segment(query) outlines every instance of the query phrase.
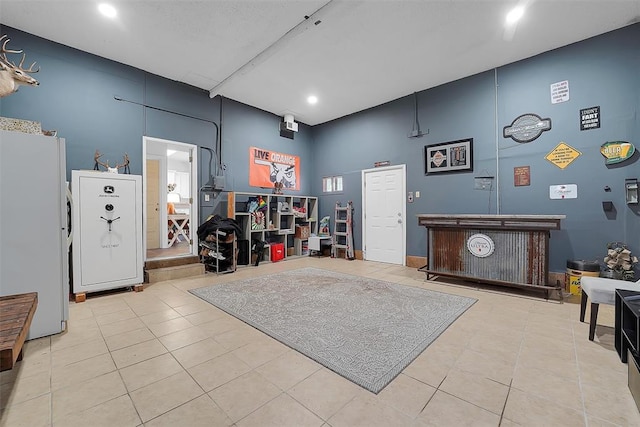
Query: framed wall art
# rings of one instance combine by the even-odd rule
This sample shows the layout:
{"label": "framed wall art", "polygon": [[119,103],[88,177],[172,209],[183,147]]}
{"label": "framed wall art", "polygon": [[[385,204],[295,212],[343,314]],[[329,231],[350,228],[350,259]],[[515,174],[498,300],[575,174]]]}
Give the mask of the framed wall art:
{"label": "framed wall art", "polygon": [[473,138],[466,139],[435,144],[425,146],[424,153],[425,175],[448,172],[473,171]]}

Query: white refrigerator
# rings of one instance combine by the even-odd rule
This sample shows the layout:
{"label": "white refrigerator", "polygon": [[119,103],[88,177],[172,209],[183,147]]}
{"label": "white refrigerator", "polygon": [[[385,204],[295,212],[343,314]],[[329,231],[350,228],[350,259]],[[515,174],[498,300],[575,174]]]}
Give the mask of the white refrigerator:
{"label": "white refrigerator", "polygon": [[27,339],[33,339],[62,332],[67,327],[69,295],[68,230],[65,141],[61,138],[0,130],[0,296],[32,292],[38,292],[38,304]]}

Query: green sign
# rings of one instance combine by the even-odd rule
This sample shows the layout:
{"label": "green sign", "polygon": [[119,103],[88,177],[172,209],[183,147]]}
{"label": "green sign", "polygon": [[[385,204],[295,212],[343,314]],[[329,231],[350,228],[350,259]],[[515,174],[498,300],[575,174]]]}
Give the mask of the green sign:
{"label": "green sign", "polygon": [[634,145],[629,142],[621,141],[610,141],[612,142],[607,142],[601,145],[600,153],[606,158],[606,164],[613,164],[622,162],[630,158],[634,154],[635,150]]}

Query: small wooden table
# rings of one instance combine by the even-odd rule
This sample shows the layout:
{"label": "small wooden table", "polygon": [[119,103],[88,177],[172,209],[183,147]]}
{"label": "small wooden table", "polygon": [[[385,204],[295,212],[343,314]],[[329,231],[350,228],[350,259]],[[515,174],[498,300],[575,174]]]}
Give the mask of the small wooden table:
{"label": "small wooden table", "polygon": [[24,343],[37,307],[38,297],[36,292],[12,295],[0,297],[0,371],[8,370],[13,368],[16,362],[22,360]]}
{"label": "small wooden table", "polygon": [[180,234],[188,241],[190,240],[189,233],[189,214],[169,214],[168,217],[169,222],[168,233],[172,233],[172,237],[168,239],[168,246],[172,246],[175,241],[179,239]]}

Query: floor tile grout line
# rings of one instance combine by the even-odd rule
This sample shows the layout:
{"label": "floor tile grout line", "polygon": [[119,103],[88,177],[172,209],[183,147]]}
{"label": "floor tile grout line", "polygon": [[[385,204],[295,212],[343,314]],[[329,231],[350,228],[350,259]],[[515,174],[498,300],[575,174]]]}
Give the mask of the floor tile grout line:
{"label": "floor tile grout line", "polygon": [[[585,418],[585,421],[588,422],[588,419],[586,413],[586,405],[584,399],[584,390],[583,386],[584,386],[584,374],[580,369],[578,366],[579,383],[581,388],[580,388],[582,396],[581,395],[582,399],[583,410],[583,414]],[[578,363],[579,357],[578,359],[577,336],[577,331],[573,328],[572,327],[573,349],[574,355],[576,359],[576,363]],[[52,346],[51,340],[50,339],[48,346],[49,344],[49,353],[48,358],[50,361],[50,365],[52,365],[52,359],[53,355]],[[52,371],[51,370],[52,368],[50,367],[50,385],[52,386],[53,377],[51,375]],[[51,417],[53,416],[53,412],[51,407],[52,403],[52,399],[50,402],[50,413]],[[511,391],[514,387],[509,386],[509,393],[511,393]],[[540,310],[539,309],[538,314],[539,314],[545,311],[544,310]],[[111,354],[111,350],[110,350],[107,345],[107,350]],[[505,402],[507,402],[509,398],[508,394]],[[103,339],[105,339],[103,335],[101,329],[100,332],[103,337]],[[504,414],[504,410],[507,406],[503,407],[503,412]],[[512,385],[513,379],[512,377],[512,380],[510,384]],[[468,342],[465,346],[465,347],[468,346]],[[433,397],[433,394],[430,399],[430,401]],[[182,290],[181,290],[183,292],[187,292]],[[360,273],[355,273],[358,274],[362,274]],[[522,349],[522,345],[521,343],[521,347]],[[52,391],[49,393],[53,393]],[[530,312],[533,313],[533,311]],[[170,285],[173,286],[175,285]],[[155,337],[158,338],[160,337]],[[173,352],[168,352],[171,353]]]}
{"label": "floor tile grout line", "polygon": [[[138,362],[134,364],[121,368],[118,367],[114,360],[113,360],[123,385],[132,404],[137,414],[143,425],[150,420],[144,421],[139,409],[131,395],[131,393],[135,391],[156,383],[178,374],[174,374],[148,384],[135,390],[129,390],[123,377],[121,370],[130,366],[134,366],[138,364],[143,363],[165,354],[169,354],[189,377],[193,380],[196,385],[201,389],[203,394],[207,394],[202,388],[198,382],[193,379],[189,372],[184,367],[175,357],[172,353],[160,340],[155,334],[151,331],[155,338],[164,348],[168,352]],[[157,416],[161,416],[183,405],[178,405],[178,406],[162,413]],[[140,316],[136,313],[137,318],[140,319]],[[148,329],[148,324],[144,326]],[[197,398],[203,395],[202,394],[196,397]],[[188,403],[186,401],[182,404]]]}
{"label": "floor tile grout line", "polygon": [[579,355],[577,349],[577,344],[575,331],[572,327],[571,333],[572,331],[572,339],[574,352],[577,366],[578,366],[577,373],[578,371],[578,384],[581,396],[581,401],[583,410],[582,411],[586,427],[589,427],[589,422],[587,414],[586,406],[585,401],[585,395],[583,385],[582,374],[579,363]]}
{"label": "floor tile grout line", "polygon": [[504,415],[509,397],[512,388],[513,378],[511,378],[511,380],[508,385],[507,394],[505,398],[505,402],[504,402],[502,410],[500,414],[499,425],[498,423],[499,427],[501,425],[504,418]]}
{"label": "floor tile grout line", "polygon": [[457,396],[451,393],[441,389],[437,390],[439,391],[450,396],[467,403],[480,409],[494,415],[499,416],[499,414],[481,406],[477,404],[467,400],[459,396]]}

